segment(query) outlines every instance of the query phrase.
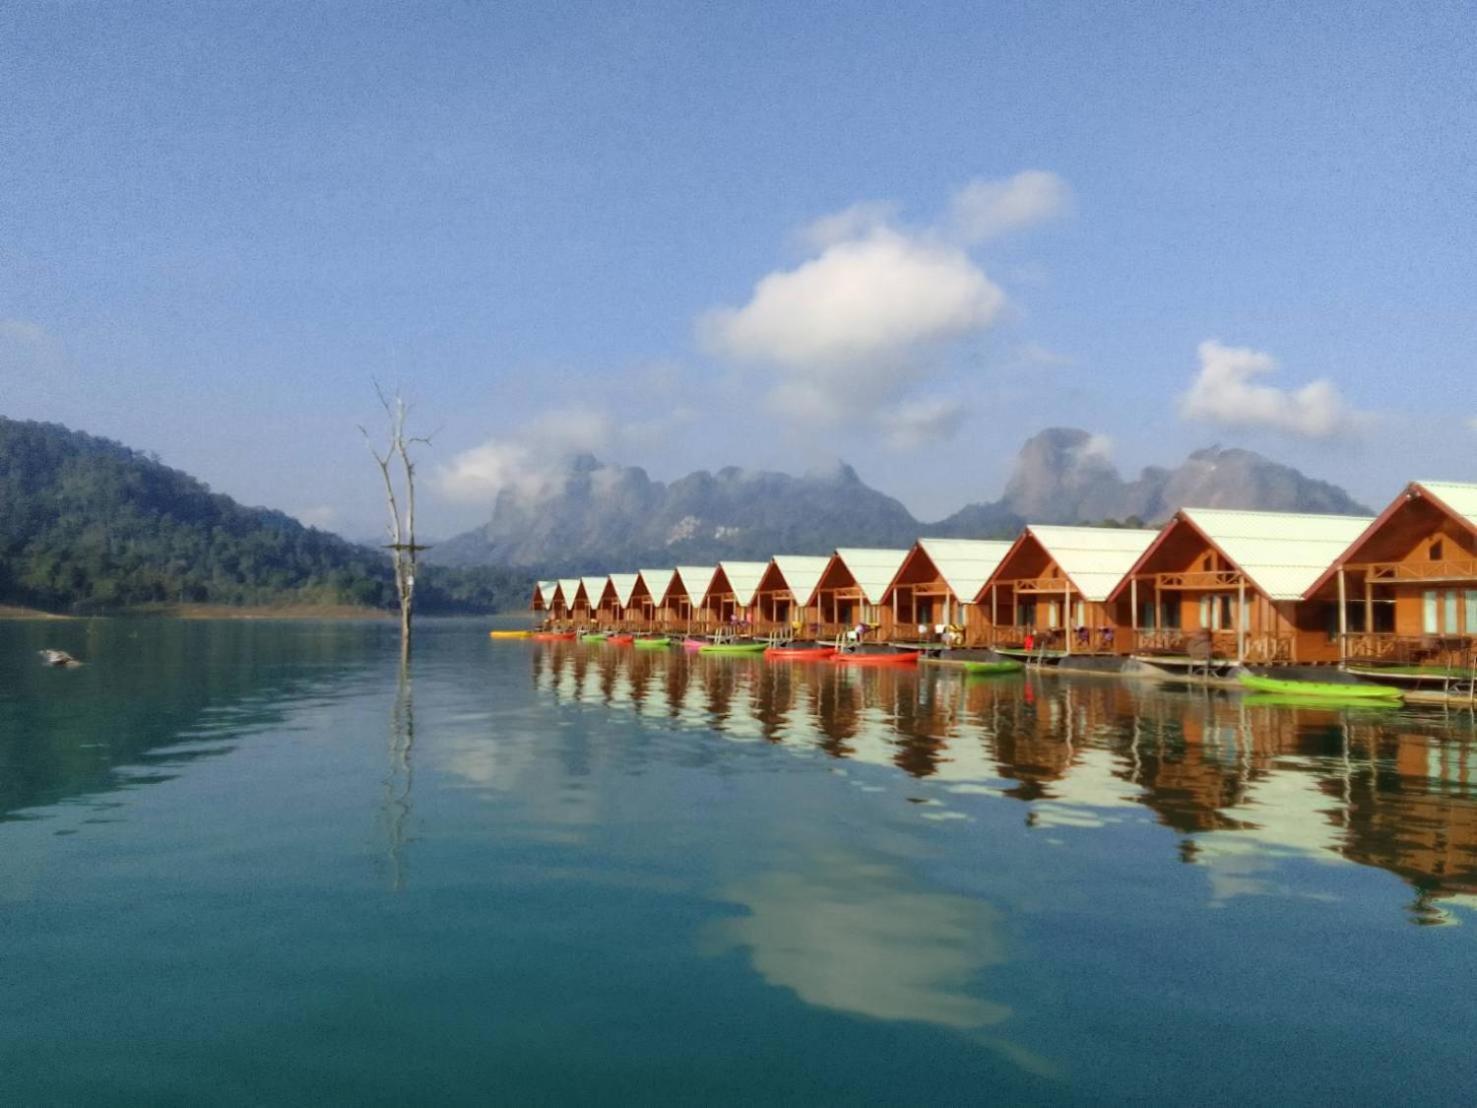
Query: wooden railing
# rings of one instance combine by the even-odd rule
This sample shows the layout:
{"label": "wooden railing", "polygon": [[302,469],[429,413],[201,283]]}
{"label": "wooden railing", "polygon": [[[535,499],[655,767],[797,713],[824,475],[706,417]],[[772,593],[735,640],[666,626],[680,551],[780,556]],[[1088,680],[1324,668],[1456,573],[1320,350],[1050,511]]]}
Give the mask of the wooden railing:
{"label": "wooden railing", "polygon": [[1344,566],[1346,574],[1362,572],[1370,583],[1454,581],[1468,581],[1477,580],[1477,560],[1437,560],[1423,563],[1371,563],[1363,565],[1348,565]]}
{"label": "wooden railing", "polygon": [[1243,576],[1237,570],[1214,570],[1210,571],[1190,571],[1141,576],[1137,578],[1142,598],[1142,591],[1146,586],[1150,588],[1156,585],[1162,589],[1235,589],[1243,583]]}
{"label": "wooden railing", "polygon": [[[1126,632],[1136,654],[1153,654],[1198,657],[1207,656],[1218,659],[1235,660],[1238,654],[1238,635],[1236,631],[1203,631],[1174,629],[1142,630]],[[1248,632],[1245,636],[1245,661],[1269,665],[1294,661],[1295,636],[1290,635]]]}
{"label": "wooden railing", "polygon": [[1426,665],[1462,668],[1477,668],[1477,635],[1428,635],[1416,636],[1387,633],[1351,632],[1343,636],[1343,656],[1348,663]]}

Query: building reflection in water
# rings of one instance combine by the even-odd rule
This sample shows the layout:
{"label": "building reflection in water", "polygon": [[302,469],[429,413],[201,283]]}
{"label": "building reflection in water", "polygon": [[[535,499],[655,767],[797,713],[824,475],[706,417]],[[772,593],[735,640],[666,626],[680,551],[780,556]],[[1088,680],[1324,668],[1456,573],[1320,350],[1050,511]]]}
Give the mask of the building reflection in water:
{"label": "building reflection in water", "polygon": [[1477,906],[1477,730],[1471,713],[1408,709],[1290,707],[1216,690],[1092,678],[1024,677],[969,679],[947,671],[857,670],[824,664],[776,665],[757,660],[557,643],[533,651],[536,686],[556,700],[627,710],[666,726],[709,729],[735,741],[752,741],[888,767],[937,784],[944,799],[984,793],[1022,802],[1030,823],[1046,827],[1094,827],[1145,812],[1178,834],[1177,850],[1184,861],[1209,867],[1213,900],[1243,895],[1299,895],[1277,884],[1277,861],[1294,857],[1332,864],[1359,863],[1394,873],[1414,890],[1411,917],[1416,922],[1444,922],[1452,905]]}

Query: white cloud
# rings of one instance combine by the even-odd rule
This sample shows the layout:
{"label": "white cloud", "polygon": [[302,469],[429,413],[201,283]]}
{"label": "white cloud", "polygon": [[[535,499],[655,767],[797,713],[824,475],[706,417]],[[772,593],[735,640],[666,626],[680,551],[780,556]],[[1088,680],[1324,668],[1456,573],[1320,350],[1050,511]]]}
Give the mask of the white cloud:
{"label": "white cloud", "polygon": [[1275,372],[1279,365],[1271,355],[1250,348],[1226,346],[1214,340],[1206,340],[1197,347],[1201,367],[1189,390],[1180,397],[1180,414],[1185,418],[1238,427],[1265,428],[1307,438],[1329,438],[1358,428],[1369,421],[1369,415],[1351,410],[1330,380],[1320,378],[1292,391],[1256,382],[1256,378]]}
{"label": "white cloud", "polygon": [[963,426],[967,413],[963,404],[956,400],[941,398],[930,398],[904,402],[880,417],[885,443],[892,450],[904,451],[937,444],[953,438]]}
{"label": "white cloud", "polygon": [[892,224],[896,211],[896,205],[887,202],[865,201],[817,219],[800,230],[796,237],[800,244],[813,252],[819,252],[839,243],[865,237]]}
{"label": "white cloud", "polygon": [[1042,170],[1028,170],[1002,180],[974,180],[955,193],[951,206],[951,220],[954,233],[967,243],[979,243],[1071,214],[1075,206],[1071,189],[1058,174]]}
{"label": "white cloud", "polygon": [[1004,294],[965,253],[955,248],[914,238],[887,228],[874,229],[863,238],[834,243],[814,259],[792,270],[773,272],[759,281],[748,304],[738,309],[720,309],[709,313],[700,325],[713,350],[738,360],[763,362],[841,376],[853,365],[891,362],[924,345],[957,338],[987,327],[1002,309]]}
{"label": "white cloud", "polygon": [[[678,403],[659,416],[620,424],[609,412],[595,408],[572,406],[549,412],[526,422],[518,432],[492,439],[460,453],[434,471],[432,485],[442,497],[454,503],[491,506],[501,492],[509,491],[530,504],[562,493],[570,474],[570,462],[576,455],[649,448],[694,420],[697,414],[691,407]],[[597,489],[602,481],[601,469],[593,475]]]}

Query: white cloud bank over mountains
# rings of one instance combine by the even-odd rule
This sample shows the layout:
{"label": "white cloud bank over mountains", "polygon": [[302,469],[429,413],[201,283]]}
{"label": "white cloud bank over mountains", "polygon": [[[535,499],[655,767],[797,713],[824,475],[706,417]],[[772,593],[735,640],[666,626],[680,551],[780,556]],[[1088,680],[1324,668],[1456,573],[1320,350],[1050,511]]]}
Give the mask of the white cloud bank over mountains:
{"label": "white cloud bank over mountains", "polygon": [[1371,421],[1371,415],[1352,410],[1329,379],[1317,379],[1295,390],[1259,383],[1256,379],[1278,370],[1278,362],[1269,354],[1249,348],[1227,346],[1215,340],[1206,340],[1198,345],[1200,368],[1188,391],[1181,396],[1179,406],[1182,417],[1232,427],[1266,429],[1308,439],[1327,439],[1360,429]]}
{"label": "white cloud bank over mountains", "polygon": [[805,426],[868,419],[894,448],[905,449],[954,433],[963,422],[963,404],[956,399],[911,397],[909,390],[938,371],[950,347],[995,325],[1007,305],[1007,295],[969,252],[968,247],[1069,213],[1071,190],[1056,174],[1032,170],[1003,181],[972,181],[954,196],[948,216],[936,225],[919,229],[900,226],[894,206],[879,202],[860,203],[814,221],[797,236],[814,256],[793,268],[776,270],[759,279],[745,305],[713,309],[697,320],[698,337],[707,350],[731,362],[771,373],[768,397],[771,408]]}

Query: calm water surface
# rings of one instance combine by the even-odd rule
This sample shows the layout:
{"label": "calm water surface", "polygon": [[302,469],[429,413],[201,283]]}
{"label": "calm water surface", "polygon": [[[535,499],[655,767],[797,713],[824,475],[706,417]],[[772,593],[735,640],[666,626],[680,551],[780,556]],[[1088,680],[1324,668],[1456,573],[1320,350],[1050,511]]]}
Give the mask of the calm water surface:
{"label": "calm water surface", "polygon": [[[876,1102],[1471,1102],[1477,957],[1477,729],[1466,711],[1290,708],[1223,693],[1084,678],[964,679],[952,674],[867,672],[568,644],[490,643],[481,623],[427,623],[409,682],[399,682],[392,629],[372,624],[95,622],[0,624],[0,1077],[6,1102]],[[43,669],[32,652],[42,645],[68,648],[90,663],[74,672]]]}

